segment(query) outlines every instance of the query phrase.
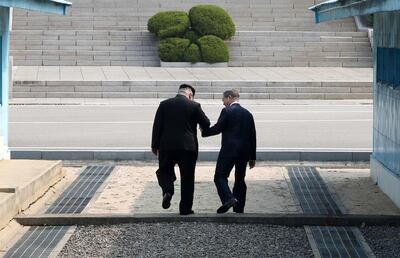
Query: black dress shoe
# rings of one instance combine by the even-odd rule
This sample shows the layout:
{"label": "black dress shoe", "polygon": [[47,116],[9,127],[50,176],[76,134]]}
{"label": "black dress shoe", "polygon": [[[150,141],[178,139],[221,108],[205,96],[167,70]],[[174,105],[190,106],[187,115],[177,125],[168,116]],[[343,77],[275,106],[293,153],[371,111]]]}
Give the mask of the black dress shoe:
{"label": "black dress shoe", "polygon": [[169,193],[165,193],[163,197],[162,203],[162,207],[165,209],[168,209],[170,207],[171,203],[172,195]]}
{"label": "black dress shoe", "polygon": [[233,211],[236,213],[244,213],[244,210],[239,209],[235,209],[234,207]]}
{"label": "black dress shoe", "polygon": [[226,213],[230,208],[235,206],[236,204],[237,206],[238,201],[234,198],[231,199],[223,204],[220,208],[217,209],[217,213],[221,214],[222,213]]}
{"label": "black dress shoe", "polygon": [[189,215],[194,214],[194,211],[192,210],[188,211],[182,211],[181,210],[180,215]]}

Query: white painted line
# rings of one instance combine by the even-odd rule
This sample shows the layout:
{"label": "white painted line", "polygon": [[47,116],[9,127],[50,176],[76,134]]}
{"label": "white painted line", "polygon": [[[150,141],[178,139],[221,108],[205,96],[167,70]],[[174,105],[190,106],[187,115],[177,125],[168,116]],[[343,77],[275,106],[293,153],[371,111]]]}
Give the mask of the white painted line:
{"label": "white painted line", "polygon": [[253,111],[250,113],[255,114],[275,114],[273,113],[282,114],[289,114],[293,113],[295,114],[316,113],[368,113],[372,114],[373,111],[372,110],[360,111],[342,111],[332,110],[320,111],[304,110],[302,111]]}
{"label": "white painted line", "polygon": [[[33,121],[31,122],[17,121],[15,122],[9,122],[9,124],[151,124],[154,122],[152,121],[67,121],[65,122],[61,121],[57,122],[49,121]],[[374,120],[370,119],[364,119],[346,120],[340,119],[336,120],[332,120],[320,119],[322,120],[314,119],[309,119],[305,120],[256,120],[255,122],[256,124],[261,123],[295,123],[324,122],[371,122]]]}
{"label": "white painted line", "polygon": [[[140,152],[147,151],[151,151],[150,147],[108,147],[106,148],[85,146],[73,147],[67,147],[10,147],[11,151],[19,151],[40,150],[47,151],[56,150],[75,151],[73,150],[96,151],[129,151],[127,152],[135,151]],[[276,152],[295,151],[299,152],[300,151],[308,151],[312,152],[314,151],[318,152],[325,151],[339,152],[343,151],[354,152],[367,151],[372,151],[372,148],[317,148],[319,147],[311,148],[264,148],[262,147],[257,149],[258,152]],[[221,147],[205,147],[199,149],[200,152],[205,151],[219,151]]]}
{"label": "white painted line", "polygon": [[[107,108],[114,107],[158,107],[160,103],[150,104],[124,104],[118,105],[120,104],[98,103],[100,104],[92,103],[64,103],[48,104],[44,103],[38,104],[34,103],[30,104],[20,103],[11,103],[12,108],[22,108],[45,107],[69,107],[67,108],[74,107],[78,108],[91,107],[103,107]],[[261,104],[254,103],[250,104],[244,103],[240,103],[245,107],[258,107],[262,106],[265,107],[368,107],[372,108],[372,103],[362,104],[333,104],[329,103],[325,104],[271,104],[259,103]],[[205,102],[197,101],[199,103],[203,106],[218,106],[222,108],[224,107],[220,103],[209,103]],[[165,99],[160,99],[159,103],[160,102]]]}

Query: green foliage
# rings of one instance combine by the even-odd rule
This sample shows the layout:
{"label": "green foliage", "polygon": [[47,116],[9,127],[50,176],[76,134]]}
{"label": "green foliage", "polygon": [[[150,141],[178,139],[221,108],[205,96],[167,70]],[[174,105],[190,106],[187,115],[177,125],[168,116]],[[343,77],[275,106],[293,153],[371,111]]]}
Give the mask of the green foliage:
{"label": "green foliage", "polygon": [[197,44],[197,42],[200,36],[194,31],[192,30],[188,31],[187,31],[184,36],[184,38],[188,39],[192,42],[190,43],[193,43]]}
{"label": "green foliage", "polygon": [[179,11],[172,11],[160,12],[150,18],[148,22],[148,30],[156,34],[160,40],[158,51],[161,60],[167,62],[182,62],[184,61],[194,63],[202,61],[210,63],[224,62],[228,62],[229,58],[229,51],[227,46],[223,40],[231,38],[235,33],[235,26],[229,14],[223,9],[214,5],[197,5],[190,10],[189,14]]}
{"label": "green foliage", "polygon": [[161,40],[158,49],[159,56],[162,61],[169,62],[180,62],[184,61],[185,53],[190,44],[190,40],[181,38],[166,38],[168,39]]}
{"label": "green foliage", "polygon": [[189,17],[186,12],[178,11],[167,11],[165,12],[160,12],[151,17],[148,21],[147,27],[149,31],[156,34],[160,39],[164,39],[170,37],[182,37],[189,28],[190,26],[190,21]]}
{"label": "green foliage", "polygon": [[223,40],[215,36],[211,35],[207,36],[203,36],[198,40],[202,56],[203,61],[209,63],[228,62],[229,60],[229,50],[227,46]]}
{"label": "green foliage", "polygon": [[189,16],[191,21],[192,27],[195,30],[201,35],[214,35],[224,40],[229,39],[235,34],[235,26],[229,14],[225,10],[220,7],[213,5],[198,5],[191,8],[189,12]]}
{"label": "green foliage", "polygon": [[184,61],[193,63],[200,62],[201,60],[201,55],[200,48],[195,44],[191,44],[186,50],[184,54]]}

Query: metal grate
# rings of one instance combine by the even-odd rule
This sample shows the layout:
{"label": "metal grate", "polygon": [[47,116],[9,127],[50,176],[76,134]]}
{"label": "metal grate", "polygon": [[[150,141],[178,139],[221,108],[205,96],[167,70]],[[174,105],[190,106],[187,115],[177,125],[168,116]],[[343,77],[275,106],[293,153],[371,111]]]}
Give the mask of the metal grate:
{"label": "metal grate", "polygon": [[333,227],[312,226],[310,229],[312,233],[313,237],[315,241],[321,257],[347,257],[351,258],[356,257],[362,258],[365,257],[369,257],[366,252],[363,245],[360,242],[355,233],[356,229],[349,227]]}
{"label": "metal grate", "polygon": [[46,212],[51,214],[70,213],[80,213],[84,209],[100,186],[111,173],[114,167],[108,166],[88,166],[71,185],[49,208]]}
{"label": "metal grate", "polygon": [[[62,194],[49,208],[46,212],[51,214],[72,213],[80,213],[87,205],[97,190],[110,174],[114,168],[113,166],[88,166],[79,176]],[[4,257],[48,257],[70,228],[71,227],[65,227],[53,226],[51,227],[31,227],[25,235],[6,253]]]}
{"label": "metal grate", "polygon": [[[317,214],[338,215],[342,214],[338,204],[334,199],[327,186],[318,172],[314,167],[288,167],[288,172],[293,191],[304,213],[309,214]],[[315,241],[319,253],[323,258],[328,257],[357,257],[361,258],[368,257],[366,249],[357,236],[358,229],[349,227],[334,227],[310,226],[312,237],[311,241]]]}
{"label": "metal grate", "polygon": [[304,213],[309,214],[318,214],[337,215],[342,214],[337,204],[330,193],[326,185],[316,169],[312,167],[289,167],[288,169],[289,177],[291,181],[294,191]]}

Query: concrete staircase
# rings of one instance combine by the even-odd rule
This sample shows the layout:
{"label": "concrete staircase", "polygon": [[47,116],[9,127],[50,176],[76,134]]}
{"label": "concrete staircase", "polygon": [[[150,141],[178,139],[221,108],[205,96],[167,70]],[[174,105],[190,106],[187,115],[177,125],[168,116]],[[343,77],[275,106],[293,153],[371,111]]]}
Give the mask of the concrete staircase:
{"label": "concrete staircase", "polygon": [[[146,31],[88,30],[34,30],[26,31],[14,30],[12,38],[12,49],[11,54],[14,58],[14,65],[27,65],[96,66],[159,66],[160,64],[157,52],[157,39],[150,33]],[[305,67],[309,66],[356,67],[371,67],[372,60],[370,44],[366,33],[362,32],[291,32],[269,31],[262,32],[246,31],[238,31],[235,37],[229,42],[231,58],[228,66],[237,67],[291,67],[295,66]]]}
{"label": "concrete staircase", "polygon": [[366,99],[371,98],[371,82],[311,82],[303,81],[289,82],[243,81],[203,81],[199,82],[187,81],[165,81],[161,82],[157,81],[93,81],[89,82],[63,81],[45,81],[37,82],[31,81],[16,85],[17,92],[13,93],[15,97],[28,98],[159,98],[163,99],[175,96],[178,87],[180,83],[189,83],[196,88],[196,99],[220,99],[223,91],[230,88],[235,88],[239,90],[242,99],[337,99]]}
{"label": "concrete staircase", "polygon": [[154,98],[166,98],[176,95],[177,87],[182,83],[187,83],[196,87],[196,98],[215,99],[220,99],[223,91],[230,88],[237,88],[240,92],[242,98],[253,99],[333,99],[356,98],[371,98],[372,75],[369,68],[349,68],[295,67],[291,68],[265,67],[250,67],[206,68],[173,68],[118,66],[77,66],[73,67],[69,66],[60,67],[56,66],[20,66],[14,72],[14,96],[21,98]]}
{"label": "concrete staircase", "polygon": [[[15,66],[129,66],[156,67],[160,65],[157,53],[157,39],[145,29],[149,17],[162,10],[188,10],[194,5],[202,3],[196,0],[113,0],[75,0],[67,16],[63,17],[27,12],[20,10],[14,12],[11,52]],[[371,49],[366,32],[356,32],[355,23],[350,19],[327,23],[315,24],[313,14],[306,8],[322,0],[212,0],[206,2],[224,7],[232,16],[237,27],[237,32],[234,38],[229,42],[231,55],[229,67],[372,67]],[[17,80],[14,85],[15,92],[14,96],[29,97],[28,93],[23,91],[25,83]],[[122,96],[121,92],[97,92],[93,92],[87,96],[97,97]],[[266,96],[254,89],[249,96],[254,97]],[[51,91],[43,95],[47,97],[54,95]],[[46,84],[52,82],[46,79]],[[148,95],[155,96],[150,91]],[[158,98],[164,94],[157,94]],[[288,89],[281,90],[287,93]],[[38,96],[37,93],[30,96]]]}
{"label": "concrete staircase", "polygon": [[111,1],[107,0],[75,0],[66,18],[65,17],[27,12],[19,10],[14,13],[15,17],[13,27],[18,30],[48,30],[59,29],[74,30],[78,29],[87,30],[108,30],[112,29],[125,30],[145,30],[146,28],[148,19],[157,12],[167,10],[179,10],[188,11],[193,5],[200,4],[215,4],[220,6],[227,10],[231,15],[239,31],[244,31],[248,30],[253,31],[322,31],[354,31],[355,27],[354,22],[350,19],[320,24],[315,24],[313,20],[313,13],[306,9],[314,4],[322,1],[308,0],[232,0],[211,0],[207,1],[187,0],[115,0]]}

